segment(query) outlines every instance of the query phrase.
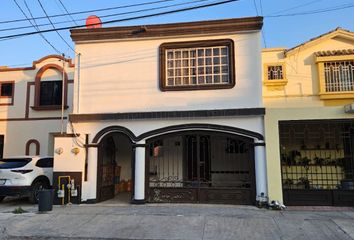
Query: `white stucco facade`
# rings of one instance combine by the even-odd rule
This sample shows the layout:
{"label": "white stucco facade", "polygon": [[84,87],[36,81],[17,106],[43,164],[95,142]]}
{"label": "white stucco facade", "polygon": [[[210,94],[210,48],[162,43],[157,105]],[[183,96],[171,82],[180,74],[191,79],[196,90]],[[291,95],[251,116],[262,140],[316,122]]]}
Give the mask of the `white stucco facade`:
{"label": "white stucco facade", "polygon": [[[55,81],[62,80],[62,74],[63,60],[62,56],[54,55],[50,55],[33,62],[32,66],[21,68],[0,67],[0,84],[11,82],[13,89],[12,96],[5,97],[1,96],[0,109],[0,135],[4,137],[3,150],[3,157],[26,155],[26,145],[30,141],[38,141],[38,147],[33,144],[29,145],[30,150],[27,154],[35,155],[37,147],[40,155],[53,155],[54,138],[53,134],[60,132],[61,128],[61,113],[60,109],[34,109],[36,94],[36,78],[39,82],[44,81]],[[65,118],[72,109],[74,66],[71,59],[65,59],[64,64],[64,70],[68,80],[67,89],[67,107],[64,113]],[[64,126],[68,122],[64,119]]]}
{"label": "white stucco facade", "polygon": [[[143,40],[120,40],[112,42],[94,43],[76,43],[76,51],[82,53],[81,61],[79,97],[79,106],[75,97],[74,112],[79,108],[79,113],[137,112],[218,109],[262,107],[260,79],[260,72],[254,70],[260,68],[260,36],[258,32],[250,32],[248,33],[226,34],[217,36],[189,37],[178,38],[174,37]],[[211,91],[178,91],[162,92],[159,88],[159,57],[158,50],[161,43],[212,40],[217,39],[230,39],[234,41],[235,50],[236,88]]]}
{"label": "white stucco facade", "polygon": [[[134,149],[134,184],[133,201],[146,201],[146,174],[145,166],[146,162],[147,140],[163,134],[185,131],[209,131],[233,134],[249,137],[255,142],[264,138],[264,110],[262,100],[261,67],[260,18],[250,19],[260,24],[248,30],[241,29],[237,30],[240,19],[236,20],[218,21],[221,26],[229,21],[234,30],[224,30],[222,26],[214,32],[199,31],[202,27],[196,23],[181,24],[175,33],[156,34],[153,26],[146,26],[147,34],[151,31],[151,36],[123,37],[119,34],[111,38],[106,36],[92,40],[79,40],[80,34],[90,34],[91,30],[73,31],[72,36],[76,45],[76,50],[80,55],[80,69],[75,73],[74,90],[74,109],[66,132],[74,135],[59,137],[55,144],[55,149],[65,149],[61,154],[55,154],[54,172],[77,171],[88,177],[82,181],[82,201],[96,200],[98,196],[98,171],[99,151],[102,139],[112,133],[128,133]],[[233,54],[235,74],[235,85],[226,89],[209,89],[178,91],[163,91],[160,85],[160,56],[159,49],[161,45],[167,43],[200,42],[226,39],[234,44]],[[266,181],[264,146],[256,150],[257,180]],[[187,30],[189,25],[195,24],[195,33],[178,33],[178,29]],[[257,193],[267,194],[266,183],[257,185]],[[116,28],[93,30],[102,32],[125,31],[125,28]],[[80,153],[74,156],[70,150],[75,147],[80,148]],[[129,29],[134,33],[140,26]],[[155,28],[166,28],[162,25]],[[73,168],[69,167],[72,162]]]}

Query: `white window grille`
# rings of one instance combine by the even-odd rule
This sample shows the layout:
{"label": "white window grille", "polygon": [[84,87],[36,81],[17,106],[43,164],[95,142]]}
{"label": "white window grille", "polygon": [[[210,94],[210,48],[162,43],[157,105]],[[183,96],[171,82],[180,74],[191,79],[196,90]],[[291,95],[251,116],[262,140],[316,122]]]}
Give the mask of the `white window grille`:
{"label": "white window grille", "polygon": [[268,80],[283,80],[283,66],[281,65],[278,65],[274,66],[268,66]]}
{"label": "white window grille", "polygon": [[326,92],[339,92],[354,91],[354,61],[336,61],[334,62],[325,62],[324,64],[325,84],[325,88]]}
{"label": "white window grille", "polygon": [[172,87],[179,86],[217,85],[227,85],[231,83],[230,73],[229,69],[230,65],[229,46],[213,46],[211,47],[181,48],[173,49],[166,49],[165,52],[166,57],[165,59],[166,63],[165,82],[166,86]]}

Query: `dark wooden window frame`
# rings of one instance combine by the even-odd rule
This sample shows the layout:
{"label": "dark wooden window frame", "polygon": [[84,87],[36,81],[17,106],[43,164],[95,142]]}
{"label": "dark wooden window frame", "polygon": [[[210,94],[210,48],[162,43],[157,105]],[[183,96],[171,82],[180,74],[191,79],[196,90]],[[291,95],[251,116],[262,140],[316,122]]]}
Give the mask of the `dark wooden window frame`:
{"label": "dark wooden window frame", "polygon": [[[48,64],[39,69],[39,70],[36,75],[35,80],[35,89],[34,106],[31,107],[32,109],[37,111],[54,110],[59,110],[61,109],[61,105],[40,105],[40,98],[41,80],[42,76],[46,70],[51,69],[57,70],[57,71],[61,73],[63,72],[63,68],[58,65],[54,64]],[[68,77],[66,72],[64,72],[64,83],[62,87],[64,87],[64,109],[68,109],[67,102],[68,82]]]}
{"label": "dark wooden window frame", "polygon": [[[160,69],[159,74],[160,84],[160,91],[173,91],[196,90],[201,90],[224,89],[229,89],[234,87],[236,82],[235,81],[235,64],[234,43],[232,39],[219,39],[215,40],[190,41],[186,42],[176,42],[164,43],[160,45],[159,50],[159,63]],[[175,49],[199,47],[212,47],[214,46],[227,46],[229,51],[228,50],[229,60],[229,84],[219,84],[201,85],[179,86],[166,86],[166,55],[165,53],[167,49]]]}
{"label": "dark wooden window frame", "polygon": [[[40,102],[40,106],[54,106],[61,105],[62,99],[62,80],[53,80],[49,81],[41,81]],[[53,90],[57,87],[57,91]]]}
{"label": "dark wooden window frame", "polygon": [[13,81],[1,81],[0,84],[0,88],[1,88],[3,84],[10,84],[8,83],[12,84],[12,91],[11,96],[2,96],[0,92],[0,98],[12,99],[11,100],[9,103],[0,103],[0,107],[2,105],[13,105],[14,103],[14,98],[15,86],[15,82]]}

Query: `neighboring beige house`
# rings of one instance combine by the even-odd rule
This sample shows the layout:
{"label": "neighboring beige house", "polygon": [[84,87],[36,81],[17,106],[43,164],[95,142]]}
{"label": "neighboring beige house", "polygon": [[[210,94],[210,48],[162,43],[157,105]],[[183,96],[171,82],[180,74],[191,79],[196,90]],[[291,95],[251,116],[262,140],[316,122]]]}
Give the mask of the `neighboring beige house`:
{"label": "neighboring beige house", "polygon": [[68,134],[55,137],[54,187],[65,190],[67,194],[56,200],[60,203],[70,202],[66,184],[69,180],[74,180],[74,189],[79,189],[79,199],[86,202],[97,202],[112,198],[136,203],[153,202],[184,202],[254,204],[257,196],[267,196],[264,136],[264,109],[262,100],[260,31],[263,23],[261,17],[169,24],[70,30],[77,52],[81,53],[80,72],[75,76],[73,113],[69,115]]}
{"label": "neighboring beige house", "polygon": [[67,111],[72,111],[72,90],[74,74],[74,65],[70,59],[66,59],[59,55],[50,55],[33,62],[32,66],[20,68],[12,68],[4,66],[0,67],[0,157],[4,157],[24,155],[53,155],[54,143],[54,135],[61,132],[61,105],[63,70],[63,59],[64,61],[64,74],[65,82],[64,95],[65,109],[64,114],[65,120],[64,124],[66,125]]}
{"label": "neighboring beige house", "polygon": [[332,31],[315,38],[291,49],[275,48],[262,50],[263,76],[263,101],[266,108],[265,123],[265,134],[267,157],[268,193],[270,199],[283,200],[286,205],[354,205],[354,82],[354,33],[343,29],[338,28]]}

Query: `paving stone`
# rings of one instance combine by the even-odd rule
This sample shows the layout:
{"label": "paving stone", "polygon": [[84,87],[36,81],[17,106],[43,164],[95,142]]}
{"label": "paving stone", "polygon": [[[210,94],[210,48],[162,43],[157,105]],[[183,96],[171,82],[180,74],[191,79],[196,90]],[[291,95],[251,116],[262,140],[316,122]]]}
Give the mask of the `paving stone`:
{"label": "paving stone", "polygon": [[274,220],[277,224],[282,239],[287,240],[303,239],[320,240],[347,240],[351,239],[347,234],[342,231],[339,227],[330,220],[319,220],[321,219],[310,220],[288,219],[279,218]]}
{"label": "paving stone", "polygon": [[354,239],[354,219],[332,219],[342,230],[352,238]]}
{"label": "paving stone", "polygon": [[187,216],[189,217],[181,216],[150,216],[142,219],[136,229],[130,237],[132,239],[171,239],[178,240],[191,239],[195,240],[202,239],[203,235],[203,231],[204,223],[203,217],[197,216]]}
{"label": "paving stone", "polygon": [[142,217],[140,216],[136,216],[122,215],[118,216],[112,215],[106,216],[108,215],[97,215],[84,224],[81,225],[77,228],[71,233],[70,237],[91,238],[115,238],[120,237],[118,238],[126,239],[130,237],[134,231],[138,228],[138,224]]}
{"label": "paving stone", "polygon": [[223,240],[232,240],[236,239],[241,240],[250,240],[248,239],[257,240],[257,239],[264,240],[272,240],[281,239],[277,231],[277,227],[275,223],[270,219],[247,218],[239,219],[241,218],[223,217],[207,217],[204,233],[204,240],[216,240],[214,239]]}
{"label": "paving stone", "polygon": [[53,211],[43,214],[37,214],[36,205],[24,206],[33,209],[29,213],[21,214],[12,214],[11,211],[16,207],[15,203],[11,205],[0,203],[0,239],[52,239],[60,240],[73,239],[77,240],[84,239],[152,239],[181,240],[198,239],[209,240],[213,239],[228,240],[258,239],[267,240],[300,240],[304,239],[319,240],[353,240],[354,211],[327,211],[319,210],[275,211],[260,209],[250,206],[175,204],[120,205],[82,205],[54,206]]}
{"label": "paving stone", "polygon": [[89,215],[75,215],[75,218],[71,215],[53,214],[36,214],[32,217],[28,218],[17,218],[8,228],[7,232],[10,236],[33,237],[55,237],[60,236],[67,237],[71,236],[71,233],[75,231],[77,227],[86,222],[90,220],[93,217]]}

